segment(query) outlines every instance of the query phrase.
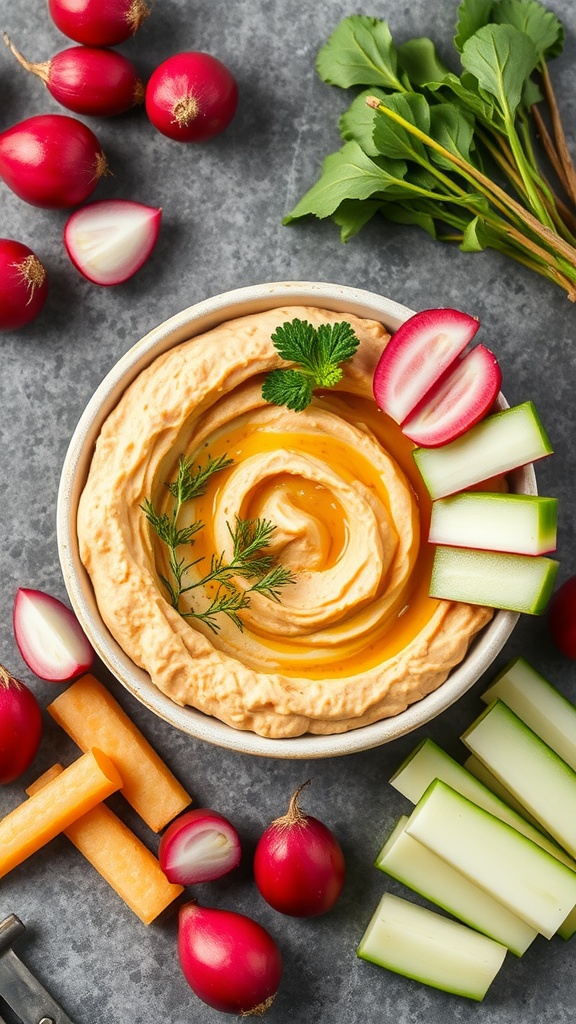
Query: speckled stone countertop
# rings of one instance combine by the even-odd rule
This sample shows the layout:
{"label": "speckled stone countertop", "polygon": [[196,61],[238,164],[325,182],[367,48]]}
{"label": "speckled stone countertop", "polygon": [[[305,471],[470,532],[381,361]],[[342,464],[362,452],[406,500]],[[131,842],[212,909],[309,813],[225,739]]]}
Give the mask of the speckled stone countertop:
{"label": "speckled stone countertop", "polygon": [[[359,9],[344,1],[236,0],[228,5],[211,0],[157,0],[152,15],[134,39],[120,47],[148,75],[162,59],[181,49],[205,49],[226,61],[238,79],[241,99],[230,130],[203,147],[178,146],[156,133],[141,110],[110,121],[92,121],[115,174],[99,185],[95,198],[124,197],[163,207],[163,228],[153,257],[132,280],[115,289],[98,288],[85,281],[70,264],[60,241],[67,213],[36,209],[19,200],[0,182],[0,235],[27,242],[47,265],[52,287],[43,316],[25,330],[0,336],[0,661],[31,686],[44,709],[59,689],[34,677],[21,660],[12,633],[12,603],[18,586],[36,587],[66,599],[56,542],[56,500],[60,473],[70,437],[89,398],[109,369],[137,340],[170,315],[204,298],[244,285],[279,280],[336,282],[377,291],[415,309],[452,304],[481,318],[484,342],[500,357],[508,401],[534,400],[556,450],[538,469],[540,492],[560,497],[559,581],[575,573],[576,386],[576,310],[560,289],[496,253],[466,254],[435,242],[416,229],[375,221],[344,246],[333,223],[313,221],[283,228],[281,219],[314,180],[324,156],[339,146],[337,119],[349,98],[322,83],[313,69],[316,52],[342,17]],[[390,775],[419,739],[429,735],[457,755],[459,734],[480,708],[479,695],[488,679],[511,657],[521,654],[576,700],[575,668],[552,647],[545,617],[523,618],[487,676],[430,726],[385,746],[342,758],[307,761],[256,758],[228,752],[181,734],[138,704],[100,665],[96,671],[194,796],[195,805],[214,807],[235,821],[245,845],[240,872],[198,890],[198,898],[257,917],[281,943],[286,969],[269,1024],[406,1024],[457,1021],[461,1024],[566,1024],[573,1021],[576,993],[573,944],[538,939],[521,960],[510,956],[481,1005],[415,984],[357,959],[356,946],[383,890],[402,891],[372,866],[382,841],[407,804],[388,784]],[[175,919],[145,928],[63,837],[0,881],[0,918],[14,911],[28,927],[16,950],[63,1005],[75,1024],[217,1023],[223,1016],[201,1004],[188,988],[175,958]],[[305,809],[328,822],[340,839],[349,866],[344,894],[332,913],[310,921],[279,917],[258,895],[251,876],[251,854],[262,827],[284,810],[291,792],[310,777]],[[388,19],[397,42],[419,35],[433,35],[444,58],[451,62],[456,2],[375,0],[363,12]],[[68,44],[50,21],[44,0],[0,1],[0,26],[30,60],[44,60]],[[20,69],[3,46],[0,52],[0,130],[32,114],[60,111],[39,80]],[[576,151],[576,12],[572,0],[550,0],[567,27],[566,48],[552,70],[572,148]],[[21,780],[0,789],[0,813],[5,814],[21,800],[24,786],[55,760],[71,761],[77,749],[44,713],[44,739],[35,764]],[[122,806],[123,818],[149,842],[138,820]]]}

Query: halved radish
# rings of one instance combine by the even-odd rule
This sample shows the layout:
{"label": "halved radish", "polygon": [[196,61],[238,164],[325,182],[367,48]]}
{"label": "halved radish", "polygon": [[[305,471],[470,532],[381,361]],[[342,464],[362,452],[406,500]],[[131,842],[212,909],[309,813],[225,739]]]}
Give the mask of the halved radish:
{"label": "halved radish", "polygon": [[30,669],[41,679],[57,682],[68,681],[90,669],[94,660],[94,652],[74,613],[58,599],[39,590],[19,588],[16,595],[13,614],[14,635],[22,657]]}
{"label": "halved radish", "polygon": [[156,243],[159,233],[162,210],[129,200],[116,199],[93,202],[75,211],[67,221],[64,232],[64,243],[71,261],[84,276],[94,283],[105,286],[117,285],[124,282],[135,274],[149,257]]}
{"label": "halved radish", "polygon": [[503,374],[495,357],[484,345],[478,345],[454,364],[454,368],[428,393],[420,404],[402,424],[402,432],[417,444],[424,447],[439,447],[460,436],[482,419],[490,410],[499,392]]}
{"label": "halved radish", "polygon": [[385,349],[376,367],[373,382],[374,397],[380,408],[399,424],[407,418],[473,338],[481,324],[477,319],[467,314],[451,308],[440,308],[421,311],[413,315],[398,328]]}
{"label": "halved radish", "polygon": [[161,839],[158,854],[160,865],[169,881],[185,885],[211,881],[220,877],[239,865],[241,857],[240,841],[236,831],[228,820],[216,812],[206,809],[198,808],[184,813],[169,825]]}

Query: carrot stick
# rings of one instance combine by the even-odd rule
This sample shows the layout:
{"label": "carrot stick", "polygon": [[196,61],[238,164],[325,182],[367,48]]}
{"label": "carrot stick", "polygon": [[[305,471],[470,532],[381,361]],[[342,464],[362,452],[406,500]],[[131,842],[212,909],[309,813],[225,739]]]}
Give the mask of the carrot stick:
{"label": "carrot stick", "polygon": [[122,786],[122,779],[117,769],[108,756],[98,749],[92,749],[79,758],[64,770],[58,778],[54,778],[41,790],[18,806],[0,821],[0,878],[21,863],[88,811]]}
{"label": "carrot stick", "polygon": [[122,794],[150,827],[157,833],[191,803],[191,798],[103,684],[88,673],[77,680],[46,708],[51,716],[71,737],[83,751],[95,746],[105,751],[118,767],[123,779]]}
{"label": "carrot stick", "polygon": [[[156,857],[105,804],[98,804],[64,830],[66,836],[124,901],[131,910],[147,925],[157,918],[183,891],[183,886],[170,883],[162,871]],[[50,780],[63,772],[62,765],[55,764],[27,788],[26,792],[31,796],[42,789]]]}

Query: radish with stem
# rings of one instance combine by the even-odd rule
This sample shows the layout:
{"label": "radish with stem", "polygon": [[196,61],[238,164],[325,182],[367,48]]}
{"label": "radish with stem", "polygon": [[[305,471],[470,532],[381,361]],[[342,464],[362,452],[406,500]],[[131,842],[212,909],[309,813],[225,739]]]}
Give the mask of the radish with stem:
{"label": "radish with stem", "polygon": [[135,65],[123,55],[113,50],[84,46],[71,47],[58,53],[49,60],[35,63],[28,61],[13,45],[8,36],[4,34],[4,41],[23,68],[37,76],[46,86],[51,95],[63,106],[76,113],[88,116],[116,116],[143,102],[145,89]]}

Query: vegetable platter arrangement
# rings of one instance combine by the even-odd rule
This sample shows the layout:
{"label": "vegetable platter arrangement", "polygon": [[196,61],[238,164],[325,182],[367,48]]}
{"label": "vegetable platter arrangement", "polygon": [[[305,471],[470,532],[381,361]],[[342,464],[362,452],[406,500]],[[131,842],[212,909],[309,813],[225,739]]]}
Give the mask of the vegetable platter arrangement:
{"label": "vegetable platter arrangement", "polygon": [[[26,0],[3,8],[0,30],[1,139],[31,117],[66,117],[80,124],[76,141],[90,157],[89,195],[69,195],[72,206],[34,205],[12,188],[14,161],[2,169],[2,272],[24,265],[3,309],[0,440],[1,526],[0,650],[2,707],[0,829],[15,821],[0,879],[0,910],[27,923],[21,954],[76,1024],[139,1024],[153,1017],[178,1023],[232,1019],[251,1002],[273,1024],[308,1019],[323,1024],[375,1024],[384,1018],[503,1024],[570,1019],[576,998],[569,916],[554,921],[527,890],[502,899],[531,857],[527,881],[543,872],[561,886],[562,912],[571,900],[571,838],[559,832],[570,816],[573,770],[565,747],[549,759],[556,773],[551,784],[539,769],[547,709],[572,722],[563,698],[576,703],[574,606],[574,309],[570,300],[571,200],[526,105],[533,89],[554,150],[559,149],[544,87],[549,76],[569,151],[575,153],[576,21],[570,0],[547,3],[546,41],[512,112],[518,82],[507,75],[505,97],[470,88],[491,120],[478,126],[462,103],[463,32],[499,25],[494,5],[414,2],[405,10],[384,0],[362,9],[337,0],[318,5],[239,0],[225,12],[216,3],[157,0],[134,34],[124,39],[71,35],[54,2]],[[58,479],[70,436],[90,397],[112,364],[159,321],[209,295],[253,281],[336,280],[389,295],[417,310],[459,309],[482,324],[479,345],[496,355],[510,407],[536,413],[549,436],[536,467],[540,499],[512,529],[525,539],[537,511],[537,542],[517,555],[533,567],[558,561],[552,596],[525,614],[492,671],[452,708],[413,735],[349,757],[305,762],[250,758],[181,734],[127,694],[89,649],[70,615],[59,566],[54,524]],[[163,133],[162,111],[144,101],[119,112],[169,58],[185,50],[217,57],[239,87],[234,115],[213,138],[187,143]],[[345,20],[353,15],[389,24],[400,90],[376,81],[331,85],[315,64]],[[355,195],[320,217],[293,215],[320,176],[323,158],[353,141],[338,134],[338,118],[360,132],[354,143],[380,172],[407,169],[394,196]],[[459,964],[446,955],[447,978],[413,969],[414,945],[394,964],[381,941],[385,892],[404,936],[411,907],[458,926]],[[417,125],[450,151],[454,144],[475,169],[472,181],[423,148],[431,168],[418,167],[398,151],[382,159],[368,147],[369,118],[390,138],[392,121],[356,98],[366,92],[418,119],[424,101],[431,121]],[[98,82],[98,103],[114,70],[116,112],[66,106],[62,89],[81,60]],[[301,817],[329,859],[322,887],[307,893],[304,878],[318,883],[318,867],[289,876],[279,837],[301,849]],[[430,793],[408,791],[408,770],[424,755],[461,766],[472,789],[462,794],[448,775]],[[464,805],[479,839],[473,852],[451,831],[449,849],[434,849],[439,802],[444,823]],[[235,972],[214,979],[200,961],[205,938],[214,934],[237,954]],[[490,724],[515,736],[504,744],[525,756],[520,780],[508,777],[510,762],[493,764]],[[452,549],[454,496],[436,494],[436,544]],[[464,547],[477,551],[478,532],[502,520],[481,505],[470,509]],[[424,885],[418,878],[414,846],[447,865],[451,903],[440,890],[441,871],[427,869]],[[488,826],[502,845],[513,838],[491,878],[482,850]],[[536,717],[514,704],[515,674],[519,670],[523,694],[537,686]],[[143,801],[125,789],[126,764],[148,784]],[[494,388],[494,363],[480,351],[481,381]],[[545,820],[550,783],[560,804],[560,821]],[[262,972],[250,980],[243,957],[258,950]],[[556,552],[545,509],[558,498]],[[410,425],[421,449],[440,452],[422,433],[425,422]],[[525,44],[512,48],[515,69],[530,62]],[[508,823],[493,814],[505,786]],[[451,75],[449,88],[431,88],[440,71]],[[101,151],[111,173],[93,174]],[[434,931],[436,948],[445,949],[450,935]],[[0,1017],[15,1022],[0,992]],[[100,251],[96,235],[118,242]],[[505,201],[478,174],[506,191]],[[491,578],[506,591],[506,573]],[[460,21],[461,50],[452,42]],[[36,173],[26,187],[46,184]],[[223,105],[229,118],[234,90]],[[100,735],[81,738],[99,723]],[[435,219],[440,204],[449,221]]]}

